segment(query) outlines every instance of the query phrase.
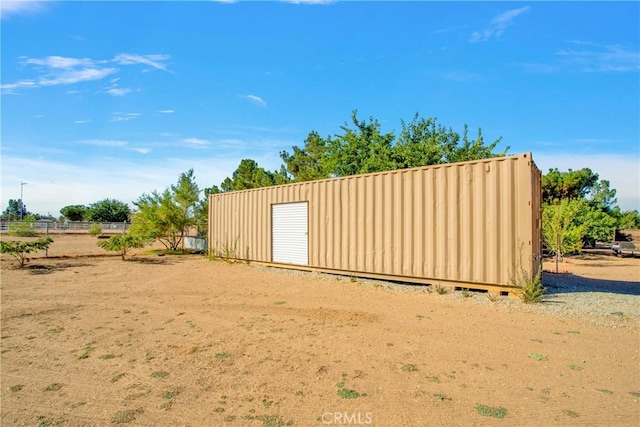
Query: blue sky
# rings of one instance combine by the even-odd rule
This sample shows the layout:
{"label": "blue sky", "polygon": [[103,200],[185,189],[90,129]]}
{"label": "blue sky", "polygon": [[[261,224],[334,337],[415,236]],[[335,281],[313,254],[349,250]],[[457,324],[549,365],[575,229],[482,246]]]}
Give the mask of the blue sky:
{"label": "blue sky", "polygon": [[302,143],[312,129],[324,136],[336,134],[355,108],[361,118],[376,117],[385,131],[400,130],[400,120],[410,121],[416,112],[460,132],[465,122],[473,133],[481,126],[486,142],[501,137],[512,155],[530,151],[541,170],[589,167],[618,190],[618,201],[623,209],[640,209],[640,2],[334,2],[312,1],[270,2],[1,2],[1,208],[20,196],[20,183],[24,181],[24,201],[30,211],[57,216],[63,206],[114,198],[130,204],[142,194],[163,189],[176,182],[179,174],[193,168],[200,188],[218,184],[233,172],[242,158],[251,158],[267,169],[277,169],[281,163],[278,153]]}

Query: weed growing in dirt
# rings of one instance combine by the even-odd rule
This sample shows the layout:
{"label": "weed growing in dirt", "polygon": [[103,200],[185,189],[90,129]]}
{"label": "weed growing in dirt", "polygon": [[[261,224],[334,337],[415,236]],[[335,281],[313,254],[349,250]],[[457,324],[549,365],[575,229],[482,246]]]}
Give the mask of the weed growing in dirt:
{"label": "weed growing in dirt", "polygon": [[436,393],[437,394],[433,394],[433,396],[436,400],[443,401],[451,401],[452,399],[445,395],[444,394]]}
{"label": "weed growing in dirt", "polygon": [[403,364],[402,368],[401,368],[403,372],[414,372],[418,371],[418,369],[416,365],[412,364]]}
{"label": "weed growing in dirt", "polygon": [[63,386],[63,384],[57,383],[53,383],[48,385],[42,390],[45,392],[53,391],[57,391],[61,389]]}
{"label": "weed growing in dirt", "polygon": [[293,425],[293,420],[285,421],[278,415],[260,415],[256,416],[252,415],[245,415],[240,418],[247,420],[258,420],[263,422],[263,427],[280,427],[289,426]]}
{"label": "weed growing in dirt", "polygon": [[493,407],[480,404],[477,404],[475,408],[477,413],[482,416],[491,417],[502,419],[506,416],[508,412],[506,408],[500,407]]}
{"label": "weed growing in dirt", "polygon": [[561,412],[566,415],[573,418],[578,418],[580,415],[576,412],[569,410],[564,410]]}
{"label": "weed growing in dirt", "polygon": [[528,357],[534,360],[541,361],[546,361],[548,360],[548,356],[538,353],[530,353],[529,352]]}
{"label": "weed growing in dirt", "polygon": [[580,332],[578,331],[567,331],[568,334],[580,334]]}
{"label": "weed growing in dirt", "polygon": [[547,289],[542,285],[542,274],[540,268],[532,278],[522,266],[515,268],[519,270],[513,274],[517,275],[511,278],[510,283],[516,288],[515,293],[523,302],[528,304],[540,302]]}
{"label": "weed growing in dirt", "polygon": [[605,394],[612,395],[614,392],[610,390],[606,389],[598,389],[596,390]]}
{"label": "weed growing in dirt", "polygon": [[336,387],[339,388],[337,392],[338,396],[344,399],[355,399],[361,397],[365,397],[368,395],[365,393],[360,393],[355,390],[345,388],[345,381],[347,377],[347,373],[342,373],[342,381],[336,383]]}
{"label": "weed growing in dirt", "polygon": [[231,356],[231,354],[226,352],[219,352],[214,355],[214,358],[219,359],[225,359]]}
{"label": "weed growing in dirt", "polygon": [[38,422],[38,427],[45,427],[56,426],[61,425],[65,423],[65,419],[60,419],[56,421],[50,419],[44,416],[40,416],[37,418]]}
{"label": "weed growing in dirt", "polygon": [[472,295],[469,289],[467,288],[462,288],[461,290],[461,294],[464,298],[468,298],[472,296]]}
{"label": "weed growing in dirt", "polygon": [[134,410],[117,411],[112,417],[110,422],[113,424],[118,424],[129,423],[135,421],[137,415],[142,414],[145,410],[142,408],[138,408]]}
{"label": "weed growing in dirt", "polygon": [[276,305],[281,305],[286,304],[286,301],[277,301],[272,304]]}
{"label": "weed growing in dirt", "polygon": [[172,390],[174,391],[169,391],[163,394],[163,398],[169,400],[175,397],[180,394],[180,392],[176,390]]}
{"label": "weed growing in dirt", "polygon": [[629,392],[629,394],[633,395],[635,397],[639,397],[640,399],[640,391],[635,391],[637,392]]}
{"label": "weed growing in dirt", "polygon": [[87,359],[89,356],[91,351],[95,349],[96,348],[92,346],[97,343],[94,341],[91,342],[86,344],[84,348],[84,352],[76,357],[80,360]]}
{"label": "weed growing in dirt", "polygon": [[165,371],[156,371],[151,374],[152,379],[153,378],[160,379],[165,378],[169,376],[169,373]]}
{"label": "weed growing in dirt", "polygon": [[581,366],[577,365],[568,365],[571,370],[577,371],[581,371],[583,368]]}
{"label": "weed growing in dirt", "polygon": [[126,373],[119,373],[110,379],[110,382],[113,383],[117,382],[118,381],[126,376]]}
{"label": "weed growing in dirt", "polygon": [[99,356],[100,359],[105,360],[113,359],[117,357],[119,357],[113,354],[107,354]]}
{"label": "weed growing in dirt", "polygon": [[23,387],[23,385],[17,384],[19,385],[10,386],[9,385],[8,390],[12,392],[13,393],[20,391]]}
{"label": "weed growing in dirt", "polygon": [[444,287],[440,285],[436,285],[435,288],[436,293],[440,295],[448,294],[450,291],[451,290],[447,287]]}

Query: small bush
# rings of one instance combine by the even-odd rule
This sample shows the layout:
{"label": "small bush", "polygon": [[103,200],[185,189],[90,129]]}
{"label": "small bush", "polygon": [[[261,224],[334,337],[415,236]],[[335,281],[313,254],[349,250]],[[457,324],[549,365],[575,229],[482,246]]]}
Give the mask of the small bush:
{"label": "small bush", "polygon": [[501,419],[505,417],[508,412],[506,408],[500,407],[492,407],[480,404],[478,404],[475,408],[478,414],[482,416],[492,417]]}
{"label": "small bush", "polygon": [[100,223],[96,223],[94,222],[88,232],[89,235],[96,237],[102,233],[102,228]]}
{"label": "small bush", "polygon": [[8,226],[8,231],[9,235],[21,237],[35,237],[38,235],[35,226],[35,217],[28,216],[23,219],[24,220],[11,222]]}
{"label": "small bush", "polygon": [[32,241],[0,241],[0,253],[7,253],[14,257],[18,262],[20,267],[22,268],[28,260],[27,255],[32,252],[36,252],[39,250],[46,250],[53,241],[49,236]]}
{"label": "small bush", "polygon": [[529,304],[534,303],[538,303],[546,292],[546,288],[542,285],[542,274],[540,268],[532,278],[522,266],[520,266],[515,277],[511,279],[511,285],[516,288],[515,293],[523,302]]}
{"label": "small bush", "polygon": [[131,249],[136,248],[141,248],[148,244],[149,240],[144,238],[128,234],[126,235],[113,235],[109,240],[97,242],[97,245],[108,251],[120,252],[122,259],[125,260],[126,253]]}

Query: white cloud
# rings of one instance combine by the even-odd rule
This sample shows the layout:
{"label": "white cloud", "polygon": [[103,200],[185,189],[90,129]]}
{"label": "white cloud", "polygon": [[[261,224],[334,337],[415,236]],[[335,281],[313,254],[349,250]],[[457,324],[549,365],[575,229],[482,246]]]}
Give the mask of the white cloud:
{"label": "white cloud", "polygon": [[[24,200],[29,211],[57,216],[61,207],[74,204],[90,204],[105,198],[112,198],[127,203],[133,208],[132,202],[136,200],[144,193],[149,193],[155,190],[161,191],[176,182],[181,173],[193,168],[199,188],[206,188],[219,183],[237,168],[242,156],[225,156],[186,158],[182,156],[163,160],[154,164],[147,164],[142,156],[129,161],[112,158],[87,159],[82,165],[53,161],[43,157],[38,158],[3,155],[3,164],[0,182],[0,205],[7,206],[9,199],[16,199],[20,197],[20,181],[25,181],[30,183],[24,187]],[[255,156],[261,166],[273,168],[270,164],[280,161],[276,154],[271,162]]]}
{"label": "white cloud", "polygon": [[88,120],[77,120],[72,123],[77,124],[84,124],[89,123],[92,121]]}
{"label": "white cloud", "polygon": [[640,154],[625,155],[621,154],[578,154],[568,153],[534,154],[534,160],[544,175],[550,168],[557,168],[562,171],[573,170],[578,170],[586,167],[598,174],[600,179],[610,180],[610,186],[617,190],[618,205],[624,210],[640,209]]}
{"label": "white cloud", "polygon": [[175,112],[175,110],[160,110],[157,112],[164,114],[171,114]]}
{"label": "white cloud", "polygon": [[116,122],[128,121],[134,119],[135,119],[142,115],[141,113],[125,113],[115,112],[110,114],[109,121]]}
{"label": "white cloud", "polygon": [[602,45],[598,44],[574,41],[573,44],[587,45],[591,49],[561,49],[556,52],[556,55],[565,66],[574,66],[585,72],[623,72],[630,71],[635,72],[640,71],[640,52],[626,49],[618,45]]}
{"label": "white cloud", "polygon": [[131,92],[131,90],[127,88],[125,88],[114,87],[106,90],[105,92],[113,96],[123,96]]}
{"label": "white cloud", "polygon": [[137,152],[141,154],[147,154],[152,151],[151,150],[150,148],[126,148],[126,150]]}
{"label": "white cloud", "polygon": [[488,27],[481,31],[475,31],[472,33],[469,41],[473,43],[478,42],[485,42],[494,37],[496,38],[501,37],[505,30],[513,21],[516,17],[531,10],[529,6],[525,6],[517,9],[513,9],[496,16],[491,20]]}
{"label": "white cloud", "polygon": [[[78,58],[58,56],[49,56],[42,58],[34,58],[20,57],[20,65],[28,66],[41,75],[37,77],[23,79],[16,82],[0,85],[3,94],[14,94],[21,89],[32,89],[46,86],[67,85],[83,82],[103,79],[120,71],[120,69],[109,65],[131,65],[142,64],[171,73],[164,63],[171,56],[156,54],[148,55],[120,54],[110,60],[98,60],[87,58]],[[132,91],[125,88],[119,88],[116,82],[121,78],[111,78],[111,86],[104,91],[114,96],[122,96]]]}
{"label": "white cloud", "polygon": [[115,140],[110,140],[90,139],[92,140],[87,140],[81,141],[81,143],[89,145],[99,146],[112,147],[123,147],[125,146],[129,143],[125,141]]}
{"label": "white cloud", "polygon": [[262,107],[267,107],[267,103],[261,97],[254,95],[240,95],[242,98],[246,99],[255,105]]}
{"label": "white cloud", "polygon": [[13,0],[9,1],[0,1],[0,17],[4,18],[11,15],[27,14],[36,13],[41,11],[45,9],[45,2],[41,1],[25,0]]}
{"label": "white cloud", "polygon": [[195,147],[204,147],[210,145],[210,141],[202,139],[196,138],[187,138],[180,141],[184,144],[188,146]]}
{"label": "white cloud", "polygon": [[136,63],[150,66],[153,68],[168,72],[173,74],[173,72],[167,69],[165,64],[161,62],[167,60],[171,57],[168,55],[160,55],[156,54],[152,55],[145,55],[129,54],[123,53],[116,56],[113,60],[115,62],[123,65],[136,64]]}

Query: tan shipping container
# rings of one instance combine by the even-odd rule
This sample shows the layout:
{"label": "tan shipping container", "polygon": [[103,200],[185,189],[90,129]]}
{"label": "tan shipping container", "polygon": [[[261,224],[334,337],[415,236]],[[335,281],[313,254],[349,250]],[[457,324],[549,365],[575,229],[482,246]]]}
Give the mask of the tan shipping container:
{"label": "tan shipping container", "polygon": [[209,201],[209,251],[218,256],[286,267],[365,277],[509,292],[513,275],[522,267],[531,277],[541,265],[542,242],[541,233],[541,175],[530,154],[358,175],[211,195]]}

